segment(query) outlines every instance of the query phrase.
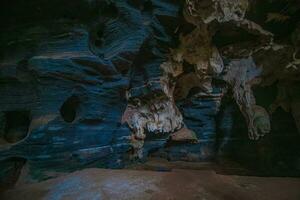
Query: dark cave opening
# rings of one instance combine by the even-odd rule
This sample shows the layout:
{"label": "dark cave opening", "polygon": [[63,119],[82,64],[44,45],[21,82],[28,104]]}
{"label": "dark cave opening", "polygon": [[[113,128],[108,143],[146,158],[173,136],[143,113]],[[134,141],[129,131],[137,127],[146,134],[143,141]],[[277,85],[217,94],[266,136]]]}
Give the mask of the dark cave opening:
{"label": "dark cave opening", "polygon": [[[221,110],[217,117],[217,162],[224,167],[223,171],[220,171],[221,174],[234,174],[252,176],[283,176],[300,177],[300,171],[299,158],[300,154],[298,142],[300,138],[295,122],[291,113],[285,112],[282,108],[278,108],[271,116],[271,132],[262,137],[257,141],[249,140],[247,134],[247,125],[237,105],[228,98],[225,98],[222,103]],[[276,87],[273,85],[266,87],[256,87],[254,91],[255,95],[266,98],[258,98],[257,103],[267,108],[268,108],[276,94]]]}
{"label": "dark cave opening", "polygon": [[104,28],[102,27],[101,29],[100,27],[96,33],[95,46],[97,47],[101,47],[102,46],[104,41],[103,37],[104,33]]}
{"label": "dark cave opening", "polygon": [[17,157],[13,157],[0,161],[1,168],[0,169],[0,192],[7,189],[12,188],[18,180],[20,176],[22,169],[26,163],[27,160],[25,158]]}
{"label": "dark cave opening", "polygon": [[250,33],[243,29],[239,27],[233,26],[235,25],[229,22],[228,22],[221,25],[214,35],[212,39],[214,44],[218,47],[224,47],[228,45],[235,44],[242,44],[247,42],[251,42],[254,43],[258,40],[259,36]]}
{"label": "dark cave opening", "polygon": [[299,22],[300,12],[300,5],[298,0],[275,0],[273,1],[253,1],[252,5],[249,7],[249,11],[247,13],[247,18],[254,21],[259,24],[267,30],[275,34],[275,39],[282,40],[289,40],[289,35],[294,31],[297,26]]}
{"label": "dark cave opening", "polygon": [[104,5],[100,12],[102,15],[108,18],[113,19],[117,18],[119,15],[119,11],[115,4],[114,3],[110,3],[104,2],[101,4],[105,4]]}
{"label": "dark cave opening", "polygon": [[153,3],[152,2],[148,0],[148,1],[145,2],[142,7],[142,12],[152,12],[154,8]]}
{"label": "dark cave opening", "polygon": [[275,101],[278,94],[277,87],[276,83],[273,84],[269,86],[265,86],[263,87],[259,86],[253,87],[253,90],[256,101],[257,104],[264,107],[265,109],[269,109],[269,108],[274,101]]}
{"label": "dark cave opening", "polygon": [[30,116],[30,112],[28,111],[6,111],[8,112],[4,112],[3,119],[3,128],[2,139],[4,143],[15,143],[23,139],[28,135],[28,131],[30,124],[31,121]]}
{"label": "dark cave opening", "polygon": [[65,122],[71,123],[75,120],[77,113],[78,108],[80,103],[80,99],[76,96],[71,96],[64,102],[60,109],[60,113]]}

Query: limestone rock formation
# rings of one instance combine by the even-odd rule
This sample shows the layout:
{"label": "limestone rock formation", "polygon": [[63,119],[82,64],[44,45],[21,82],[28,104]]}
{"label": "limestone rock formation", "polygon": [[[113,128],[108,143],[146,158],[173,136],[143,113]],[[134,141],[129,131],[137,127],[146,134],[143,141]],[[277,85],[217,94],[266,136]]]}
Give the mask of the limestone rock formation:
{"label": "limestone rock formation", "polygon": [[187,15],[190,15],[191,17],[195,17],[204,22],[205,23],[209,23],[213,21],[213,20],[217,20],[219,22],[226,22],[231,20],[238,21],[242,20],[244,18],[246,11],[248,7],[248,0],[205,0],[201,1],[193,0],[186,0]]}
{"label": "limestone rock formation", "polygon": [[202,161],[234,158],[248,167],[263,170],[268,166],[268,173],[280,174],[288,170],[291,175],[300,174],[299,146],[300,136],[299,98],[300,76],[299,29],[300,4],[295,0],[250,1],[246,0],[188,0],[184,1],[158,0],[126,0],[22,1],[12,0],[3,2],[0,8],[1,17],[0,48],[0,183],[6,185],[12,184],[24,168],[28,171],[29,180],[40,180],[49,178],[60,172],[67,172],[87,167],[121,168],[135,161],[142,162],[149,156],[163,157],[172,160]]}

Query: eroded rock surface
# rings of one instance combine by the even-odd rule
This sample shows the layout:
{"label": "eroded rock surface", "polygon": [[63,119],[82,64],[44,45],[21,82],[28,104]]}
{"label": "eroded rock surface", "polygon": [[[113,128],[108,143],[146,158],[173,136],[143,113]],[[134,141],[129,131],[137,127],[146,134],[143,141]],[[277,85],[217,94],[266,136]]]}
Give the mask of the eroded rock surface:
{"label": "eroded rock surface", "polygon": [[43,199],[47,200],[56,199],[89,199],[93,198],[113,200],[114,199],[127,200],[132,199],[136,200],[141,199],[152,200],[150,199],[164,200],[165,198],[195,200],[203,198],[209,200],[237,200],[241,199],[248,200],[272,200],[279,197],[286,198],[290,200],[298,200],[300,196],[299,186],[300,180],[295,178],[277,177],[268,177],[226,176],[217,174],[213,171],[177,170],[170,172],[164,172],[124,170],[94,169],[86,169],[61,177],[29,185],[19,186],[7,192],[0,196],[4,200],[17,200],[21,198],[25,200],[38,199]]}
{"label": "eroded rock surface", "polygon": [[[12,0],[1,5],[0,62],[0,175],[5,178],[5,172],[19,172],[25,165],[30,178],[40,180],[48,178],[57,172],[64,172],[91,166],[99,167],[120,168],[137,159],[144,160],[150,155],[176,160],[199,161],[233,157],[254,168],[271,166],[275,174],[288,168],[292,175],[300,174],[299,145],[300,138],[299,95],[300,55],[299,50],[300,8],[297,1],[201,0],[172,1],[166,0],[112,0],[108,1],[96,0],[55,1],[47,2],[31,1],[27,3]],[[249,139],[261,140],[249,143]]]}

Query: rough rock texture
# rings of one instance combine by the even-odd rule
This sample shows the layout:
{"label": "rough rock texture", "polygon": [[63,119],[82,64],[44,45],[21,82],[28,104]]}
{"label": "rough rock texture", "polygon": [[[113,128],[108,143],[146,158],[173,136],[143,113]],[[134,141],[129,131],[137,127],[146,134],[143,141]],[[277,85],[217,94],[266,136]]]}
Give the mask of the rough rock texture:
{"label": "rough rock texture", "polygon": [[270,132],[270,122],[269,115],[263,107],[256,105],[255,97],[252,90],[252,86],[259,83],[258,77],[260,77],[261,69],[257,68],[251,57],[247,59],[233,60],[228,64],[228,68],[226,74],[222,78],[232,87],[233,93],[233,97],[235,100],[245,118],[248,125],[249,139],[259,139],[260,136],[264,136],[265,134]]}
{"label": "rough rock texture", "polygon": [[[0,153],[2,162],[7,163],[9,158],[25,158],[31,175],[38,179],[46,178],[45,171],[66,171],[89,165],[104,167],[122,167],[130,149],[130,132],[127,126],[121,124],[122,115],[126,107],[126,88],[144,87],[147,81],[160,76],[159,64],[163,58],[163,54],[159,48],[161,43],[166,45],[171,41],[161,21],[166,23],[178,14],[178,6],[166,1],[141,2],[133,1],[77,1],[71,5],[67,3],[64,8],[57,9],[63,2],[56,1],[43,4],[37,1],[33,1],[28,5],[21,5],[17,7],[30,19],[14,17],[12,13],[6,12],[8,21],[7,26],[1,37],[1,97],[0,101],[1,117],[1,125],[5,127],[1,131],[3,142]],[[28,119],[27,130],[23,130],[23,125],[14,121],[21,117],[19,112],[26,113]],[[11,135],[10,126],[24,131],[13,137],[21,140],[8,139],[5,135]],[[140,96],[141,90],[132,92],[132,96]],[[141,72],[147,74],[148,80],[142,77]],[[7,3],[7,10],[11,7],[13,2]],[[16,22],[16,27],[11,26],[11,22]],[[79,7],[82,14],[76,13]],[[32,20],[39,16],[40,20]]]}
{"label": "rough rock texture", "polygon": [[182,199],[191,200],[207,199],[208,200],[272,200],[276,199],[289,200],[298,200],[300,196],[299,186],[300,182],[299,178],[278,178],[229,176],[219,175],[212,171],[176,170],[169,172],[138,171],[126,170],[89,169],[85,169],[65,176],[35,184],[19,186],[12,190],[6,192],[0,197],[4,200],[15,200],[22,199],[26,200],[37,199],[43,199],[47,200],[58,199],[103,199],[112,200],[116,199],[125,200],[138,200],[142,199],[151,200],[155,199],[160,200],[171,199],[178,200]]}
{"label": "rough rock texture", "polygon": [[246,11],[248,7],[248,0],[205,0],[201,1],[193,0],[186,0],[186,2],[187,14],[191,16],[192,17],[196,17],[198,21],[202,21],[205,23],[209,23],[213,21],[213,20],[217,20],[219,22],[226,22],[231,20],[238,21],[242,20],[244,18]]}
{"label": "rough rock texture", "polygon": [[149,101],[137,101],[140,99],[136,99],[136,105],[130,103],[127,107],[123,115],[122,122],[126,122],[133,131],[134,132],[131,143],[139,158],[143,158],[143,150],[144,140],[147,136],[146,132],[150,132],[160,134],[170,133],[175,131],[181,129],[183,125],[182,117],[176,106],[174,102],[167,97],[161,97],[159,98],[154,96]]}
{"label": "rough rock texture", "polygon": [[232,158],[248,167],[274,174],[295,176],[300,174],[300,134],[299,94],[300,80],[299,25],[300,6],[297,0],[248,1],[244,0],[190,0],[182,1],[160,0],[120,0],[28,1],[13,0],[1,2],[0,64],[0,182],[9,185],[15,181],[22,167],[28,169],[29,177],[36,180],[50,178],[54,172],[64,172],[91,166],[99,167],[120,168],[136,160],[145,160],[149,155],[162,157],[172,160],[200,161],[207,160],[224,160]]}

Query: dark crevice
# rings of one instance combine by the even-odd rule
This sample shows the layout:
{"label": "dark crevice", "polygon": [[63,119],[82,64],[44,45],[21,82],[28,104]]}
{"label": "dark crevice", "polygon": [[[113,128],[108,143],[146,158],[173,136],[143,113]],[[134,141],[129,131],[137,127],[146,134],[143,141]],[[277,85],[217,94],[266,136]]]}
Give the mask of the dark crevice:
{"label": "dark crevice", "polygon": [[80,99],[76,96],[71,96],[65,101],[61,107],[60,111],[61,115],[65,122],[71,123],[75,120],[77,113],[80,102]]}
{"label": "dark crevice", "polygon": [[275,84],[272,85],[263,87],[259,86],[254,87],[252,88],[253,90],[256,101],[256,104],[261,106],[267,109],[270,107],[273,102],[275,102],[277,95],[278,91],[277,90],[277,85]]}
{"label": "dark crevice", "polygon": [[[251,20],[261,25],[265,29],[275,34],[275,40],[288,40],[290,35],[296,28],[300,18],[300,5],[298,0],[287,0],[265,1],[260,1],[256,0],[250,4],[249,10],[246,17]],[[272,19],[269,14],[274,14],[278,17]],[[281,18],[285,16],[287,18]]]}
{"label": "dark crevice", "polygon": [[104,42],[104,29],[105,29],[104,25],[101,25],[96,32],[95,42],[95,46],[98,47],[102,47]]}
{"label": "dark crevice", "polygon": [[105,5],[104,5],[102,10],[101,11],[102,16],[108,17],[110,19],[114,19],[118,18],[119,14],[119,10],[118,9],[114,3],[105,3]]}
{"label": "dark crevice", "polygon": [[193,72],[195,72],[195,68],[194,65],[187,63],[189,62],[184,61],[183,64],[183,72],[186,74]]}
{"label": "dark crevice", "polygon": [[235,26],[234,24],[230,23],[225,23],[221,25],[220,25],[219,29],[218,29],[213,37],[213,43],[218,47],[223,47],[228,45],[239,44],[247,42],[255,42],[260,38],[256,35],[252,34],[241,28]]}
{"label": "dark crevice", "polygon": [[10,158],[0,161],[0,192],[13,187],[18,180],[19,177],[21,173],[21,171],[27,160],[24,158],[17,157],[14,157]]}
{"label": "dark crevice", "polygon": [[152,12],[154,8],[153,3],[149,0],[145,2],[142,7],[142,12]]}
{"label": "dark crevice", "polygon": [[3,128],[1,136],[1,143],[16,143],[20,141],[25,138],[28,134],[28,131],[30,124],[31,119],[29,111],[6,111],[3,116],[2,119]]}

